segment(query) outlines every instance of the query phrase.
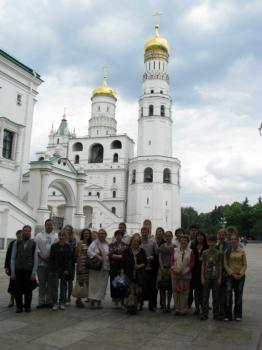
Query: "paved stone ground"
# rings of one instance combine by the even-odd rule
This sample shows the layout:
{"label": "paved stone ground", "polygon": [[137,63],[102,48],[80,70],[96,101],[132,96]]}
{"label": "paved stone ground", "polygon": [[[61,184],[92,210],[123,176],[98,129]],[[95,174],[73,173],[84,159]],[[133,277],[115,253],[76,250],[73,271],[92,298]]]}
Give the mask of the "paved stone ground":
{"label": "paved stone ground", "polygon": [[[248,269],[244,295],[244,317],[242,322],[215,322],[210,318],[207,322],[200,321],[191,314],[183,318],[168,314],[162,314],[160,310],[155,313],[144,310],[137,316],[128,316],[121,310],[113,309],[108,295],[103,310],[77,309],[73,304],[64,311],[35,310],[37,291],[35,294],[32,314],[15,314],[14,310],[7,309],[8,299],[6,292],[8,280],[4,275],[2,270],[0,276],[0,350],[7,350],[20,348],[26,350],[84,349],[93,350],[116,350],[139,349],[143,350],[172,349],[180,350],[185,349],[203,350],[207,349],[240,350],[262,350],[262,273],[262,244],[249,244],[246,249],[248,261]],[[3,257],[1,257],[1,267],[3,261]]]}

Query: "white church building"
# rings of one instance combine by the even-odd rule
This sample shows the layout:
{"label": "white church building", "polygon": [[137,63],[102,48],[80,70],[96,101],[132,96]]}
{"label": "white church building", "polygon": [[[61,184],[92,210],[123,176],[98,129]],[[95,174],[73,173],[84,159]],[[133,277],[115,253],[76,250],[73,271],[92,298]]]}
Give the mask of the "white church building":
{"label": "white church building", "polygon": [[[158,226],[174,231],[180,224],[180,161],[172,155],[172,99],[169,92],[169,78],[168,71],[169,49],[167,41],[159,35],[157,22],[154,36],[145,42],[144,57],[144,70],[141,95],[139,101],[137,154],[134,156],[134,141],[125,134],[118,134],[117,129],[116,111],[117,97],[115,90],[108,85],[106,73],[102,85],[93,90],[91,101],[92,105],[87,136],[79,136],[70,130],[64,113],[58,129],[51,128],[48,144],[45,151],[37,153],[37,160],[31,162],[29,170],[23,174],[28,159],[33,112],[37,86],[42,82],[39,75],[3,52],[0,53],[0,66],[9,65],[9,70],[19,71],[21,81],[23,73],[27,75],[27,92],[20,93],[12,81],[2,84],[6,78],[4,72],[0,76],[0,184],[0,227],[6,228],[0,232],[4,242],[15,234],[16,229],[20,228],[23,224],[28,223],[39,229],[47,218],[52,217],[58,225],[71,224],[77,229],[88,227],[96,230],[103,226],[111,236],[120,222],[126,222],[129,233],[137,232],[144,223],[150,226],[153,234]],[[12,132],[12,155],[6,153],[8,132]],[[21,220],[14,222],[16,215],[11,212],[20,205]],[[16,101],[8,99],[12,89],[16,94]],[[17,107],[21,95],[23,111]],[[4,198],[6,192],[13,197],[13,201]],[[6,107],[2,108],[2,100],[5,101]],[[6,226],[6,220],[11,223]]]}

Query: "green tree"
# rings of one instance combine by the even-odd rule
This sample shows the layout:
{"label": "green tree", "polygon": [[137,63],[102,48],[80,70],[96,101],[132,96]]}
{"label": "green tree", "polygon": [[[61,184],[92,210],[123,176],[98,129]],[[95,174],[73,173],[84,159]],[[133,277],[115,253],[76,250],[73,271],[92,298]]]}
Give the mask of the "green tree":
{"label": "green tree", "polygon": [[192,207],[186,207],[181,209],[181,224],[184,229],[188,230],[191,224],[195,224],[198,223],[198,212]]}

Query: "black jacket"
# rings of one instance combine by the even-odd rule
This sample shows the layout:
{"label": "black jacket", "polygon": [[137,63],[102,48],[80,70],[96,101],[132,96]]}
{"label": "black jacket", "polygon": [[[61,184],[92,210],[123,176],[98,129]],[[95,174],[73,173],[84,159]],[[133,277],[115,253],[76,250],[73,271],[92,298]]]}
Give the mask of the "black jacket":
{"label": "black jacket", "polygon": [[64,272],[64,271],[68,271],[68,273],[71,273],[72,262],[71,261],[72,256],[70,246],[66,243],[62,245],[63,244],[58,243],[54,243],[51,247],[50,258],[50,270],[51,272],[55,272],[60,274]]}
{"label": "black jacket", "polygon": [[6,254],[4,267],[5,269],[9,269],[10,272],[11,270],[11,261],[12,249],[14,244],[16,240],[12,240],[14,241],[11,241],[8,247]]}

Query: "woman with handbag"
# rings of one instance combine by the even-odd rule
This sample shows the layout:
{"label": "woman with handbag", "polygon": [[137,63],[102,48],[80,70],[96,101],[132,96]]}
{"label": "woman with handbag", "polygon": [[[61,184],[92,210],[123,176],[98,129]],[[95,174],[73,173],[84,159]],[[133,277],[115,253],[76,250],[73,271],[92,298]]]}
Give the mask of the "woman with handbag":
{"label": "woman with handbag", "polygon": [[122,267],[122,271],[128,278],[128,286],[127,309],[127,313],[132,315],[137,314],[138,306],[141,302],[143,289],[145,287],[146,277],[145,267],[147,263],[147,259],[145,251],[141,247],[141,236],[137,233],[132,236],[130,242],[130,246],[123,253]]}
{"label": "woman with handbag", "polygon": [[83,297],[86,298],[88,297],[88,289],[89,275],[89,271],[87,267],[87,252],[88,248],[92,242],[92,233],[89,229],[85,228],[80,232],[80,240],[77,245],[76,251],[77,257],[77,278],[76,285],[73,290],[73,294],[76,298],[76,306],[80,308],[84,307],[82,300]]}
{"label": "woman with handbag", "polygon": [[108,255],[109,251],[109,246],[106,240],[107,233],[104,229],[100,229],[97,234],[97,240],[93,241],[89,247],[87,252],[88,256],[87,263],[87,267],[89,267],[89,285],[88,292],[89,298],[91,302],[91,308],[97,307],[98,308],[102,308],[101,302],[105,297],[108,280],[109,274],[109,259]]}
{"label": "woman with handbag", "polygon": [[168,313],[171,311],[170,306],[171,301],[172,297],[172,289],[170,265],[170,260],[172,255],[174,251],[174,244],[172,243],[173,235],[172,231],[166,231],[164,235],[166,242],[162,244],[159,248],[159,266],[157,282],[157,286],[160,291],[160,296],[162,304],[162,308],[164,313]]}
{"label": "woman with handbag", "polygon": [[122,241],[124,232],[121,230],[116,230],[114,236],[114,242],[109,245],[110,272],[110,289],[111,297],[114,303],[115,303],[115,307],[118,307],[118,303],[120,302],[122,307],[124,306],[124,299],[126,295],[125,289],[119,288],[114,286],[113,282],[116,277],[120,275],[122,264],[123,255],[123,251],[127,248],[127,245]]}
{"label": "woman with handbag", "polygon": [[188,299],[191,277],[192,279],[192,273],[191,271],[194,265],[194,254],[191,248],[188,247],[189,240],[188,236],[185,235],[180,237],[180,247],[174,249],[174,252],[171,257],[171,267],[172,285],[176,315],[185,315],[187,311],[188,307]]}

